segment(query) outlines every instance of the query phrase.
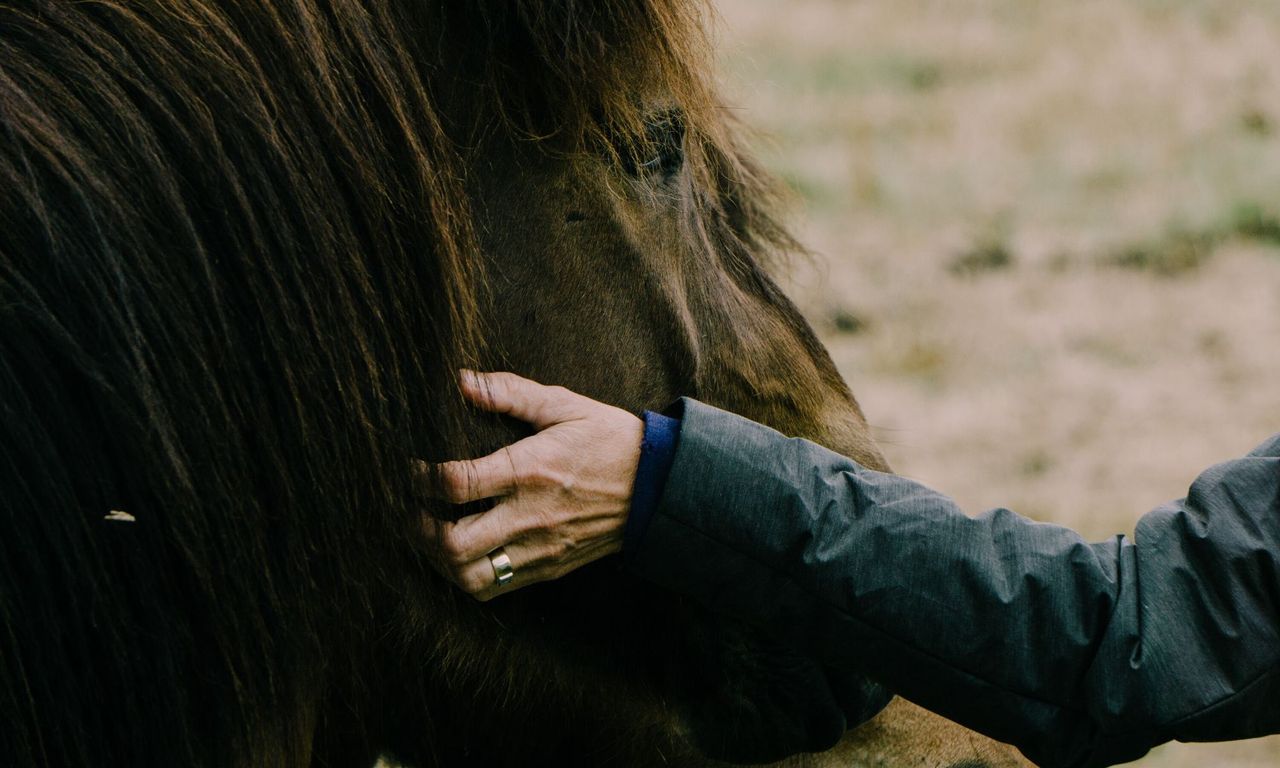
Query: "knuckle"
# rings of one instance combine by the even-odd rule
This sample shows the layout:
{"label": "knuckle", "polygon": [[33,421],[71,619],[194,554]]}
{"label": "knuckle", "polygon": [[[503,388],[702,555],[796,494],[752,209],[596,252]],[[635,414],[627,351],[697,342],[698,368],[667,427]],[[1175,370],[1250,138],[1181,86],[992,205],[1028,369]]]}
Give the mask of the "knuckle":
{"label": "knuckle", "polygon": [[460,575],[459,584],[465,591],[474,596],[479,597],[489,585],[489,579],[485,578],[480,572],[474,570]]}
{"label": "knuckle", "polygon": [[557,563],[563,560],[569,555],[573,548],[570,542],[564,539],[557,539],[549,545],[548,558]]}
{"label": "knuckle", "polygon": [[443,493],[447,501],[459,503],[465,500],[468,488],[470,484],[469,475],[462,465],[450,464],[442,468],[440,481]]}
{"label": "knuckle", "polygon": [[493,372],[488,377],[487,382],[491,390],[499,390],[505,393],[513,392],[519,386],[520,378],[509,371]]}
{"label": "knuckle", "polygon": [[510,463],[512,477],[518,489],[534,487],[539,483],[539,476],[540,469],[536,461],[532,462],[523,460],[523,456],[519,458],[515,452],[508,450],[506,454]]}
{"label": "knuckle", "polygon": [[573,471],[558,466],[544,465],[536,468],[537,477],[535,481],[538,488],[545,492],[552,494],[562,502],[575,496],[577,491],[577,478]]}
{"label": "knuckle", "polygon": [[572,473],[556,467],[545,467],[543,482],[547,487],[555,490],[561,494],[571,493],[575,485],[575,478]]}
{"label": "knuckle", "polygon": [[463,566],[467,561],[465,544],[455,535],[446,534],[441,540],[441,551],[446,561],[455,566]]}

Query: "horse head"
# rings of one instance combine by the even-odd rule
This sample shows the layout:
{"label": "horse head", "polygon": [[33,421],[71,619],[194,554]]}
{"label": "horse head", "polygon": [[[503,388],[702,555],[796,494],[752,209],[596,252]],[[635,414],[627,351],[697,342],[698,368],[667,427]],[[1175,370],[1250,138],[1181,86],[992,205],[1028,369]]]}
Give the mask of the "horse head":
{"label": "horse head", "polygon": [[[510,368],[636,410],[690,394],[883,467],[855,402],[807,325],[765,269],[794,245],[773,214],[771,188],[743,150],[712,86],[701,4],[675,1],[411,3],[303,0],[293,3],[76,3],[33,0],[0,6],[0,334],[0,626],[0,751],[18,765],[367,765],[385,751],[414,764],[710,764],[699,746],[729,753],[787,703],[768,694],[780,652],[763,635],[628,579],[613,562],[481,607],[433,576],[415,533],[421,512],[409,460],[483,453],[519,434],[516,426],[465,409],[453,378],[461,365]],[[967,758],[1009,759],[994,745],[899,702],[848,737],[824,759],[940,765]]]}

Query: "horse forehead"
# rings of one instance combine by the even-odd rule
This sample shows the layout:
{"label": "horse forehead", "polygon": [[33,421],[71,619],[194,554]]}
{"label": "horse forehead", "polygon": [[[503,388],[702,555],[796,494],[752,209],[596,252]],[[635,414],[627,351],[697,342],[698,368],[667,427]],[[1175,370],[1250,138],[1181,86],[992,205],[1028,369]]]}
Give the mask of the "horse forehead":
{"label": "horse forehead", "polygon": [[515,269],[530,277],[585,279],[603,292],[644,292],[649,302],[671,308],[669,314],[679,325],[697,329],[697,335],[710,341],[721,335],[735,347],[772,347],[796,354],[809,354],[802,318],[770,278],[761,259],[740,244],[732,249],[708,236],[693,199],[716,191],[699,187],[699,175],[692,174],[669,187],[656,188],[620,173],[603,153],[569,152],[537,143],[498,137],[480,149],[472,159],[468,182],[482,245],[498,273]]}

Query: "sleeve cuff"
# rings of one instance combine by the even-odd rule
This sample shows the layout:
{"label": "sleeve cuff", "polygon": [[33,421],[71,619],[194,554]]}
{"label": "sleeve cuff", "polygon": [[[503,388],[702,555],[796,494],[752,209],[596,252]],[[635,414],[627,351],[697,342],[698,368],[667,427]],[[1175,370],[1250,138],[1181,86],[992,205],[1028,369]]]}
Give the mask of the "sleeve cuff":
{"label": "sleeve cuff", "polygon": [[646,410],[642,416],[645,424],[630,510],[624,530],[623,552],[629,558],[638,549],[653,517],[673,464],[682,421],[678,418]]}

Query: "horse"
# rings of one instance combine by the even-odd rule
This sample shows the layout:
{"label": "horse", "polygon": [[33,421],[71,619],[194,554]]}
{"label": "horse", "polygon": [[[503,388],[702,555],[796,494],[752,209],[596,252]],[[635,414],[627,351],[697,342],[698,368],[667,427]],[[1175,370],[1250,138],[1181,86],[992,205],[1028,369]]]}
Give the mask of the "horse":
{"label": "horse", "polygon": [[[17,0],[0,7],[0,523],[0,751],[11,765],[352,766],[388,759],[409,765],[719,765],[718,757],[752,759],[740,745],[804,702],[776,696],[768,635],[633,581],[613,561],[481,606],[435,576],[417,533],[420,514],[460,515],[424,499],[413,463],[481,454],[521,434],[517,425],[468,410],[455,383],[459,367],[504,367],[636,410],[690,394],[887,469],[853,397],[809,327],[767,272],[797,246],[778,219],[774,186],[750,159],[711,82],[706,8],[693,0],[395,1]],[[784,758],[783,765],[1019,765],[1009,750],[898,700],[827,753]]]}

